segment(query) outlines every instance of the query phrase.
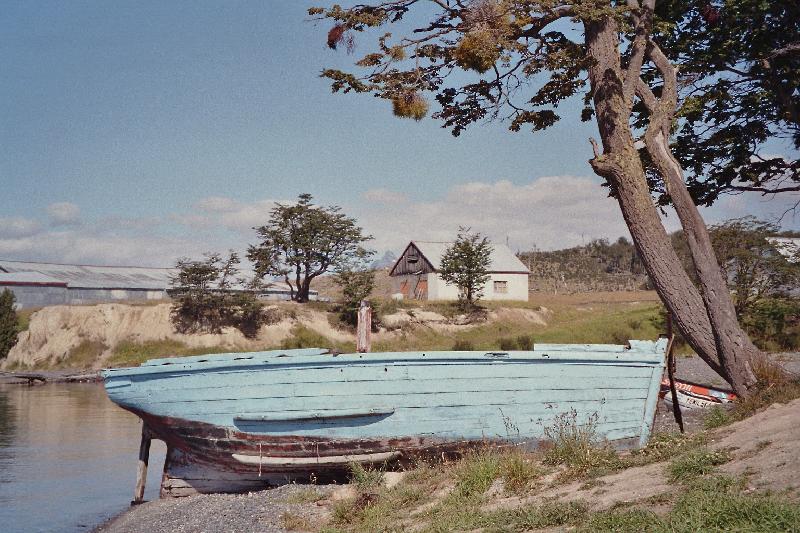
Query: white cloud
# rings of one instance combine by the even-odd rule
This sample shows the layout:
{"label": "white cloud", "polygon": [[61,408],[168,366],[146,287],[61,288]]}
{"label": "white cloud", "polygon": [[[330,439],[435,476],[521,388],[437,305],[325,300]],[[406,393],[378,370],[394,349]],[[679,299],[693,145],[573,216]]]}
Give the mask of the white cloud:
{"label": "white cloud", "polygon": [[0,218],[0,239],[7,238],[22,238],[31,236],[39,233],[42,229],[41,224],[36,220],[20,217],[8,217],[6,218]]}
{"label": "white cloud", "polygon": [[397,204],[404,203],[408,200],[408,196],[406,194],[385,188],[377,188],[366,191],[361,195],[366,201],[385,204]]}
{"label": "white cloud", "polygon": [[374,246],[380,249],[400,249],[409,239],[432,240],[452,240],[460,226],[468,226],[487,235],[496,242],[508,241],[512,249],[526,250],[535,246],[541,249],[552,249],[578,245],[595,238],[615,238],[628,233],[616,201],[607,197],[607,191],[594,179],[570,176],[541,177],[526,184],[516,184],[509,181],[488,182],[473,182],[453,187],[441,198],[422,201],[412,201],[402,204],[383,204],[379,206],[361,206],[357,215],[366,230],[376,237]]}
{"label": "white cloud", "polygon": [[50,219],[51,224],[55,226],[62,226],[75,225],[80,223],[80,209],[76,204],[69,202],[59,202],[50,204],[47,208],[46,211]]}

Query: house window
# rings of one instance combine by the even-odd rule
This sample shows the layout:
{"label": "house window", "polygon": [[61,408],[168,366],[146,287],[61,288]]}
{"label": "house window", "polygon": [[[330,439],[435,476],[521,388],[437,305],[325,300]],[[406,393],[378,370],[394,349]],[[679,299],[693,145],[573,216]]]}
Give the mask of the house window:
{"label": "house window", "polygon": [[494,293],[501,294],[508,294],[508,281],[493,281],[493,289]]}

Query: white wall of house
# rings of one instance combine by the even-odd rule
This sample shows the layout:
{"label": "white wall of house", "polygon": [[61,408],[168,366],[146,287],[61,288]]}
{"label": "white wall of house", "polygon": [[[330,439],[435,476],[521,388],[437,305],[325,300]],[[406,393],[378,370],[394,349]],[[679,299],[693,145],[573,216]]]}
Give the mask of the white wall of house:
{"label": "white wall of house", "polygon": [[[427,300],[433,300],[454,301],[458,299],[458,288],[454,285],[448,284],[441,279],[438,272],[418,275],[408,275],[392,276],[393,292],[404,294],[404,298],[415,299],[415,291],[420,285],[420,281],[427,284]],[[528,301],[528,275],[523,273],[504,274],[500,273],[492,273],[489,280],[485,286],[482,299],[487,300],[503,300]]]}
{"label": "white wall of house", "polygon": [[[484,287],[482,300],[503,300],[528,301],[528,275],[521,273],[508,274],[498,273],[491,273],[488,281]],[[443,281],[438,273],[429,273],[428,278],[428,299],[452,301],[458,299],[459,292],[456,286]]]}

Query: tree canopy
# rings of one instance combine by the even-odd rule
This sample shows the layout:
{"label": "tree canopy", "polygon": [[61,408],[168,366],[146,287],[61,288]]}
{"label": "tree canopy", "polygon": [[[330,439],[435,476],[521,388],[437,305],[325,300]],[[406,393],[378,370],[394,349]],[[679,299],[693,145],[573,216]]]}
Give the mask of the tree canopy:
{"label": "tree canopy", "polygon": [[4,289],[0,294],[0,360],[5,359],[11,349],[16,344],[18,337],[18,318],[14,307],[15,301],[15,296],[13,292],[8,289]]}
{"label": "tree canopy", "polygon": [[[656,14],[664,23],[656,26],[655,33],[667,55],[680,69],[680,104],[673,142],[675,154],[688,172],[688,186],[699,203],[712,204],[721,193],[751,191],[766,193],[800,191],[800,162],[797,151],[800,147],[800,3],[756,0],[684,0],[657,3]],[[766,143],[777,138],[786,143],[778,153]]]}
{"label": "tree canopy", "polygon": [[192,333],[197,332],[220,333],[223,327],[231,326],[237,328],[247,337],[255,337],[265,318],[263,312],[263,304],[258,301],[254,291],[255,287],[239,275],[239,256],[234,252],[230,252],[228,258],[223,258],[219,253],[210,253],[202,260],[179,259],[176,264],[177,272],[172,280],[172,287],[169,292],[174,301],[171,313],[171,318],[176,330],[182,333]]}
{"label": "tree canopy", "polygon": [[486,282],[490,279],[489,270],[491,263],[491,254],[493,249],[488,238],[478,233],[472,233],[469,228],[461,227],[455,242],[445,250],[441,259],[440,276],[443,281],[455,285],[459,290],[459,298],[466,306],[471,307],[482,297]]}
{"label": "tree canopy", "polygon": [[261,242],[248,248],[248,258],[254,263],[257,277],[274,276],[283,278],[290,288],[292,299],[298,302],[308,302],[311,281],[362,253],[364,243],[373,237],[364,234],[354,219],[343,214],[338,206],[315,206],[311,194],[300,194],[296,203],[287,205],[277,203],[271,212],[269,221],[263,226],[255,228]]}

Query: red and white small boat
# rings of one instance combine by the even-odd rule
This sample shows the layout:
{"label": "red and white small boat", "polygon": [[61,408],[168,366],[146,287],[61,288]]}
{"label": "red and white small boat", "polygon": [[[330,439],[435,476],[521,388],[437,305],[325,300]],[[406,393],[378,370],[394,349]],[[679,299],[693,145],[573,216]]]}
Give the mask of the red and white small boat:
{"label": "red and white small boat", "polygon": [[[684,381],[675,380],[675,386],[677,394],[678,404],[682,407],[690,409],[703,408],[708,408],[716,405],[727,404],[736,400],[736,396],[733,392],[712,388],[708,386]],[[661,380],[661,396],[666,402],[672,403],[672,398],[670,392],[670,379],[666,377]]]}

